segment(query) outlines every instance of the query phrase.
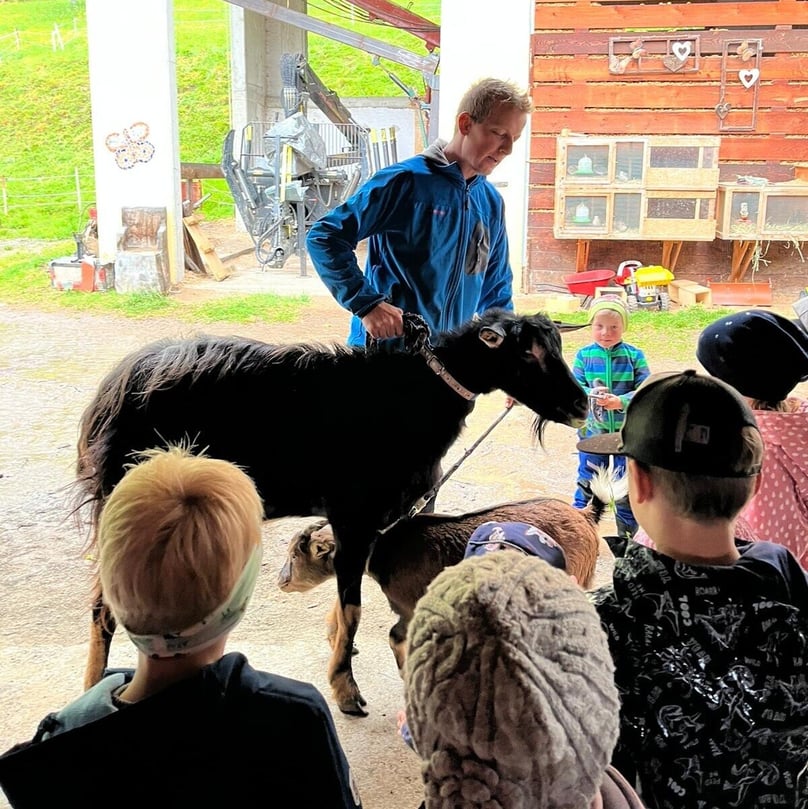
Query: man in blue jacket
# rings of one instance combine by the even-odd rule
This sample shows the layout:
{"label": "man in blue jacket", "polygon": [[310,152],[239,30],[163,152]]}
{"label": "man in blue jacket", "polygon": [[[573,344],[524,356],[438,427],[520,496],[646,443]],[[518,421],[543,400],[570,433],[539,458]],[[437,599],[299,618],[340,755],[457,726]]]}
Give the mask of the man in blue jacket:
{"label": "man in blue jacket", "polygon": [[[378,171],[356,194],[312,225],[307,240],[308,251],[320,277],[339,304],[353,313],[348,344],[364,346],[367,334],[378,340],[402,336],[404,311],[423,316],[433,335],[459,326],[476,314],[495,307],[512,309],[512,279],[502,197],[486,178],[509,153],[522,132],[533,104],[527,94],[508,82],[487,77],[473,85],[461,99],[452,140],[437,140],[421,154]],[[369,238],[367,264],[363,275],[354,254],[358,243]]]}

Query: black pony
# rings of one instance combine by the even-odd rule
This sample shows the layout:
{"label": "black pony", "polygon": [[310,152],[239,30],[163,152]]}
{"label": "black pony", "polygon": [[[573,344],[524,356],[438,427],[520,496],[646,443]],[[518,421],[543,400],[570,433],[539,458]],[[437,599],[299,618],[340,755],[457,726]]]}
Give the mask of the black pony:
{"label": "black pony", "polygon": [[[138,452],[165,444],[190,443],[210,456],[237,462],[252,477],[264,501],[266,517],[323,515],[332,525],[337,546],[334,561],[338,585],[328,678],[341,711],[363,715],[365,702],[351,673],[351,650],[360,615],[362,575],[376,532],[401,515],[434,484],[442,457],[457,438],[472,407],[474,396],[500,389],[535,412],[534,433],[540,441],[546,420],[576,426],[586,413],[587,400],[562,357],[559,327],[543,315],[521,316],[498,309],[441,336],[439,345],[431,350],[421,335],[414,350],[385,353],[337,346],[273,345],[237,337],[202,337],[153,343],[129,355],[106,377],[82,418],[78,448],[79,497],[93,506],[91,545],[103,503]],[[97,584],[86,685],[98,681],[105,665],[115,625]]]}

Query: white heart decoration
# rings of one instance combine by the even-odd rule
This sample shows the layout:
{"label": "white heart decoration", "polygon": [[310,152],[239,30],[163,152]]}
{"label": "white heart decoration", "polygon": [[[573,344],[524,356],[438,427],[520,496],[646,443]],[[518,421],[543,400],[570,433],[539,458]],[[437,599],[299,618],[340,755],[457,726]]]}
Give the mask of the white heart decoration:
{"label": "white heart decoration", "polygon": [[738,75],[741,82],[745,89],[751,88],[759,78],[760,72],[758,68],[754,68],[750,69],[744,69],[739,71]]}
{"label": "white heart decoration", "polygon": [[682,41],[680,42],[673,42],[671,47],[674,54],[680,61],[684,61],[691,55],[691,43],[688,41]]}

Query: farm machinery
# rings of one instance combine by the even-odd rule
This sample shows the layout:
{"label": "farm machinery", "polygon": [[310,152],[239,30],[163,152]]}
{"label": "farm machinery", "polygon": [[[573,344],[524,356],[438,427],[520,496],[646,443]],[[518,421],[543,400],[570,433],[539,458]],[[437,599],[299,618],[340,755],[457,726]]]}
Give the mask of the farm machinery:
{"label": "farm machinery", "polygon": [[[282,101],[286,118],[272,123],[251,121],[240,132],[240,150],[236,152],[236,131],[229,131],[223,145],[222,170],[241,217],[254,243],[256,257],[262,267],[281,268],[292,253],[305,260],[305,234],[312,223],[348,198],[369,175],[368,130],[357,123],[335,94],[324,87],[301,54],[284,54],[281,64],[283,83]],[[312,99],[329,120],[318,124],[312,123],[305,114],[305,101]]]}
{"label": "farm machinery", "polygon": [[363,177],[361,155],[353,155],[339,166],[331,164],[324,139],[302,113],[295,114],[276,124],[268,125],[257,122],[249,123],[241,133],[242,154],[236,159],[234,152],[235,131],[231,130],[225,138],[222,162],[222,169],[238,210],[255,245],[255,254],[262,268],[270,267],[281,268],[292,253],[303,256],[305,235],[310,224],[351,195]]}

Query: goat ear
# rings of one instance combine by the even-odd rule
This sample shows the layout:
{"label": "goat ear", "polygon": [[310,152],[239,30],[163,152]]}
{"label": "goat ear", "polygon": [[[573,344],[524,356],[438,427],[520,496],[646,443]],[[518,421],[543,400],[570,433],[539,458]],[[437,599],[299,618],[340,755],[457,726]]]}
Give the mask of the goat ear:
{"label": "goat ear", "polygon": [[329,556],[334,551],[335,545],[333,542],[321,540],[315,540],[312,545],[313,557],[319,559]]}
{"label": "goat ear", "polygon": [[490,348],[496,348],[500,346],[504,340],[506,335],[504,328],[498,324],[492,324],[494,325],[486,326],[481,328],[479,334],[480,339]]}
{"label": "goat ear", "polygon": [[565,323],[557,321],[553,321],[554,324],[560,332],[564,332],[578,330],[585,328],[589,324],[573,324]]}

